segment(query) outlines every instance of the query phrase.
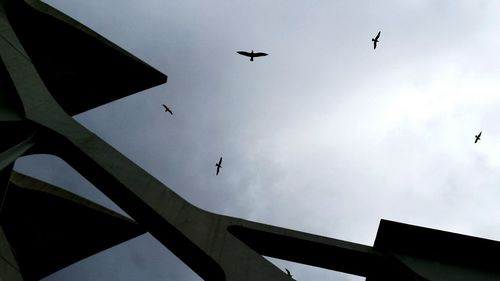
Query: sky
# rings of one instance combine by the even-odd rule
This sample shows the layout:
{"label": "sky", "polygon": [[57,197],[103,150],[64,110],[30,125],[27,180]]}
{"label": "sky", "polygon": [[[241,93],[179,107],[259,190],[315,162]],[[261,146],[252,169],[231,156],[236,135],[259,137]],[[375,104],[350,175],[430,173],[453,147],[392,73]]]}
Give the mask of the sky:
{"label": "sky", "polygon": [[[249,1],[197,0],[88,0],[45,0],[51,5],[79,21],[167,75],[167,83],[77,115],[75,119],[190,202],[208,211],[372,246],[380,220],[385,219],[496,240],[500,240],[500,209],[496,200],[500,194],[500,127],[495,122],[500,119],[500,38],[498,34],[500,3],[496,1],[401,1],[259,0]],[[76,280],[99,280],[191,281],[202,280],[152,237],[146,234],[86,259],[48,277],[44,281]],[[17,160],[15,169],[65,188],[121,213],[120,209],[59,158],[37,154]],[[273,263],[291,270],[296,280],[325,280],[356,281],[364,278],[272,259]],[[242,50],[267,52],[269,56],[252,61],[235,53]],[[374,51],[371,39],[381,30],[379,46]],[[215,164],[223,156],[222,172],[215,177]],[[174,111],[172,116],[163,111],[162,102]],[[481,131],[482,139],[474,145],[474,136]]]}

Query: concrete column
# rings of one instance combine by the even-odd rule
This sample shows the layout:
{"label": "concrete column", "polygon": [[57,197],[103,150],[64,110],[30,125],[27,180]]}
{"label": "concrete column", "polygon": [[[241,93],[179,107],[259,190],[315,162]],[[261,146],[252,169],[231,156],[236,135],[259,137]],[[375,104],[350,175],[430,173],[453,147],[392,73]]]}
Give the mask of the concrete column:
{"label": "concrete column", "polygon": [[23,277],[22,279],[19,268],[14,255],[11,250],[10,246],[3,231],[0,225],[0,281],[23,281]]}

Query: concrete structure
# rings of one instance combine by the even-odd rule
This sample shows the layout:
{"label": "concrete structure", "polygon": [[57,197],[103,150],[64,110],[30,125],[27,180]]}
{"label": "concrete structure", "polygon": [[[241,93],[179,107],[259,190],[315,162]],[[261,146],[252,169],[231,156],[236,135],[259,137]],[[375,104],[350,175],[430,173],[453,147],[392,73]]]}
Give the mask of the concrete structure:
{"label": "concrete structure", "polygon": [[[6,236],[2,244],[4,251],[12,250],[8,257],[4,257],[4,265],[8,269],[17,271],[22,274],[23,280],[38,280],[75,262],[129,239],[145,233],[144,229],[129,219],[54,186],[12,171],[8,192],[0,213],[1,233]],[[5,277],[1,280],[16,280],[18,279]],[[10,271],[0,267],[2,273]],[[9,241],[9,244],[5,243],[5,239]]]}
{"label": "concrete structure", "polygon": [[[0,125],[3,133],[0,142],[0,192],[3,205],[0,211],[0,280],[36,280],[84,257],[146,231],[150,233],[204,279],[212,281],[285,281],[291,278],[262,257],[263,255],[368,277],[368,281],[389,280],[497,280],[500,276],[495,255],[500,246],[497,242],[385,221],[381,223],[376,242],[372,247],[214,214],[193,206],[73,119],[72,115],[150,87],[166,82],[167,77],[80,24],[37,0],[0,0]],[[35,153],[52,154],[63,159],[130,215],[135,223],[41,181],[17,174],[12,169],[14,161],[21,156]],[[92,217],[92,225],[76,225],[60,224],[64,216]],[[120,231],[109,231],[109,236],[94,236],[93,228],[106,224]],[[31,231],[29,221],[38,221],[37,232]],[[88,245],[77,245],[82,237],[87,237]],[[44,237],[44,247],[50,247],[51,253],[38,242]],[[40,212],[41,205],[51,207]],[[489,253],[494,258],[485,258]]]}

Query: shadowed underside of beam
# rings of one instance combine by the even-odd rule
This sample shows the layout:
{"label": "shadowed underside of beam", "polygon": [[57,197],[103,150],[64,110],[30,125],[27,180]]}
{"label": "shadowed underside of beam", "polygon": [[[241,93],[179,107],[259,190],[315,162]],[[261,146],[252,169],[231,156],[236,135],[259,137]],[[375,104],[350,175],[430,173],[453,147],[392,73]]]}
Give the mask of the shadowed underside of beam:
{"label": "shadowed underside of beam", "polygon": [[7,199],[0,215],[0,222],[17,260],[22,275],[25,281],[38,280],[71,264],[89,256],[145,233],[143,229],[130,219],[102,207],[76,195],[39,180],[13,172],[8,190]]}
{"label": "shadowed underside of beam", "polygon": [[69,115],[74,115],[101,105],[158,85],[166,82],[167,76],[132,55],[73,19],[61,13],[40,1],[33,1],[5,0],[8,19],[25,50],[35,66],[48,89],[56,100]]}
{"label": "shadowed underside of beam", "polygon": [[[476,280],[489,281],[500,280],[500,243],[496,241],[449,232],[401,223],[385,220],[381,220],[373,248],[384,253],[390,253],[401,266],[412,272],[422,280]],[[388,279],[372,278],[367,278],[368,281],[384,281]]]}

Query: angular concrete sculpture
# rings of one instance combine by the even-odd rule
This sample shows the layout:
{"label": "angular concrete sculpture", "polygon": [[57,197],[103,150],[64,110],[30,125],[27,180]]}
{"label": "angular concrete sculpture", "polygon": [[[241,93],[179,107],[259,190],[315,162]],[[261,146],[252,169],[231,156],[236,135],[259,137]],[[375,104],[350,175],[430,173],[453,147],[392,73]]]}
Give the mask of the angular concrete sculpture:
{"label": "angular concrete sculpture", "polygon": [[[456,235],[383,221],[374,247],[314,235],[210,213],[193,206],[73,119],[72,115],[150,87],[166,82],[167,77],[75,21],[37,0],[0,0],[0,125],[3,132],[10,132],[0,140],[0,193],[5,195],[14,161],[24,155],[39,153],[56,155],[63,159],[125,211],[143,228],[169,249],[206,281],[289,281],[290,277],[266,260],[263,255],[367,277],[370,281],[387,280],[442,280],[449,272],[453,276],[457,271],[488,280],[500,277],[498,270],[483,259],[473,260],[468,257],[459,258],[474,252],[474,243],[498,249],[498,243],[470,237],[456,240],[461,243],[471,243],[462,251],[453,251],[453,244],[440,249],[441,242],[452,241]],[[28,277],[19,270],[25,261],[10,250],[24,243],[4,233],[15,231],[16,225],[0,219],[0,280],[21,280]],[[39,269],[47,273],[69,262],[64,257],[62,262]],[[409,239],[399,244],[393,240],[398,239],[397,232]],[[414,235],[423,232],[424,238]],[[2,201],[11,199],[2,195]],[[462,250],[464,245],[454,245]],[[42,273],[31,278],[41,278]],[[412,247],[415,243],[423,247]]]}
{"label": "angular concrete sculpture", "polygon": [[115,245],[145,233],[143,229],[131,220],[73,194],[51,185],[27,176],[12,172],[8,192],[8,196],[4,202],[0,214],[1,225],[6,237],[15,256],[19,271],[25,281],[39,280],[75,262]]}

